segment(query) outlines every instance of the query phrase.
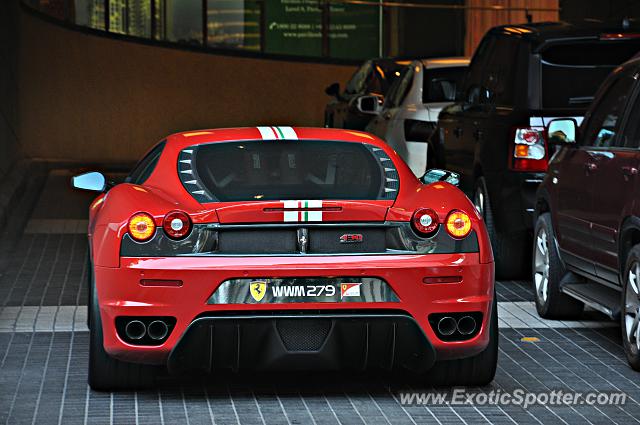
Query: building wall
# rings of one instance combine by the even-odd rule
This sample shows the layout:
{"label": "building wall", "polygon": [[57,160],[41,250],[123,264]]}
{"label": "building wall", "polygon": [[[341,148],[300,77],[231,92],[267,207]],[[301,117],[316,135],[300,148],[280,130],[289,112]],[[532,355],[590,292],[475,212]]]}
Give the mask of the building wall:
{"label": "building wall", "polygon": [[19,64],[19,132],[25,154],[32,157],[89,161],[128,161],[138,158],[154,143],[170,133],[192,129],[233,126],[280,125],[323,126],[324,106],[329,99],[324,92],[325,87],[336,80],[344,84],[356,67],[216,55],[149,45],[99,36],[66,28],[43,20],[23,10],[20,15],[21,42]]}
{"label": "building wall", "polygon": [[0,124],[0,179],[6,174],[20,154],[20,145],[18,135],[18,93],[17,89],[18,73],[17,63],[19,43],[18,16],[19,11],[18,2],[12,0],[0,1]]}
{"label": "building wall", "polygon": [[[518,24],[527,22],[525,10],[482,10],[470,8],[466,10],[466,25],[465,54],[472,55],[480,41],[488,29],[495,26],[509,24]],[[489,7],[497,4],[506,8],[523,8],[556,9],[548,11],[529,11],[533,22],[552,21],[559,21],[559,0],[504,0],[497,2],[494,0],[466,0],[466,5],[472,7]]]}

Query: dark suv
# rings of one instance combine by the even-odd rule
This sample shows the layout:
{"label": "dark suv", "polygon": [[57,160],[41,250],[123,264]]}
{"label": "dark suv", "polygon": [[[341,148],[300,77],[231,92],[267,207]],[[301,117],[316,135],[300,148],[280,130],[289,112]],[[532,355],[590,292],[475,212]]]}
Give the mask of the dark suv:
{"label": "dark suv", "polygon": [[632,57],[640,48],[640,38],[625,24],[626,29],[608,27],[602,24],[537,23],[493,28],[483,38],[473,57],[461,95],[461,100],[446,109],[440,114],[438,127],[431,141],[439,161],[438,166],[461,174],[461,187],[473,201],[486,221],[495,254],[497,275],[502,278],[516,277],[526,273],[533,222],[535,193],[546,172],[550,153],[543,127],[553,117],[573,117],[580,121],[600,84],[614,68]]}
{"label": "dark suv", "polygon": [[558,119],[550,122],[547,129],[550,143],[561,147],[551,160],[548,172],[537,193],[533,257],[533,276],[537,309],[541,316],[547,318],[565,318],[578,315],[585,304],[614,318],[621,317],[624,349],[633,369],[640,370],[640,206],[638,193],[640,189],[640,59],[634,59],[615,70],[602,86],[579,130],[574,119]]}
{"label": "dark suv", "polygon": [[405,73],[411,60],[381,59],[371,59],[362,64],[352,76],[346,85],[345,89],[341,92],[339,83],[333,83],[324,90],[327,95],[334,97],[327,105],[325,109],[325,127],[340,128],[358,130],[363,130],[372,119],[374,115],[361,112],[358,108],[358,98],[365,96],[377,96],[381,105],[386,94],[393,82]]}

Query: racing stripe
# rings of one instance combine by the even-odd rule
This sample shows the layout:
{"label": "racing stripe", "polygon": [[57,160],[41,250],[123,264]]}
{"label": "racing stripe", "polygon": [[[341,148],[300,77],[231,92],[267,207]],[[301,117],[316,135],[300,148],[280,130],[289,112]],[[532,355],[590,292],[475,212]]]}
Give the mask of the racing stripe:
{"label": "racing stripe", "polygon": [[293,128],[289,126],[286,126],[282,127],[277,127],[280,131],[284,138],[288,140],[298,140],[298,138],[297,134]]}
{"label": "racing stripe", "polygon": [[[297,222],[299,221],[298,216],[298,211],[294,210],[295,211],[284,211],[284,222]],[[289,200],[287,201],[282,201],[285,209],[297,209],[299,205],[299,202],[294,200]]]}
{"label": "racing stripe", "polygon": [[263,140],[273,140],[277,139],[277,136],[274,131],[271,127],[263,126],[256,127],[259,131]]}
{"label": "racing stripe", "polygon": [[[322,208],[322,200],[304,200],[300,201],[296,200],[287,200],[285,201],[281,201],[285,210],[284,213],[284,222],[322,222],[322,211],[306,211],[302,209],[318,208]],[[292,209],[294,211],[285,211],[288,209]]]}
{"label": "racing stripe", "polygon": [[272,127],[272,128],[276,134],[276,137],[279,139],[285,139],[284,133],[282,132],[281,127]]}

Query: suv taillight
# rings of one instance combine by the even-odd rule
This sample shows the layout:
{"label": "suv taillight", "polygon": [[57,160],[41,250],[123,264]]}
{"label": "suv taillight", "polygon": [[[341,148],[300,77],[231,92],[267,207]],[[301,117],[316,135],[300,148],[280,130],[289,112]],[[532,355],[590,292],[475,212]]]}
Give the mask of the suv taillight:
{"label": "suv taillight", "polygon": [[546,149],[546,144],[543,128],[521,127],[515,129],[514,134],[514,141],[511,158],[510,169],[518,171],[543,172],[547,170],[548,164]]}

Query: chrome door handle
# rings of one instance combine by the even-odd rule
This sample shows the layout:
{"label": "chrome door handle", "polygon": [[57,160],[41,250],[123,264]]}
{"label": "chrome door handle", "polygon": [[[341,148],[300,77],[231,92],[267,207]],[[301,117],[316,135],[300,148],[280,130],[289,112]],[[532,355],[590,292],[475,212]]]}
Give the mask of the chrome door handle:
{"label": "chrome door handle", "polygon": [[634,176],[638,174],[638,168],[630,166],[623,166],[622,169],[622,171],[624,175],[629,177]]}
{"label": "chrome door handle", "polygon": [[458,127],[457,126],[454,130],[454,135],[457,137],[461,137],[463,133],[463,132],[462,128]]}
{"label": "chrome door handle", "polygon": [[585,168],[587,172],[591,172],[596,171],[598,167],[596,163],[590,162],[589,162],[585,164]]}

